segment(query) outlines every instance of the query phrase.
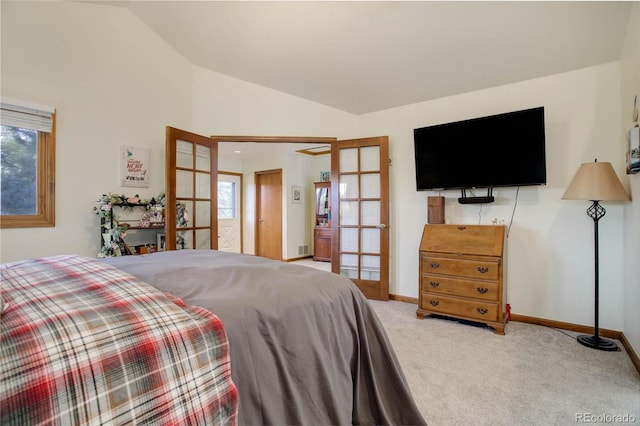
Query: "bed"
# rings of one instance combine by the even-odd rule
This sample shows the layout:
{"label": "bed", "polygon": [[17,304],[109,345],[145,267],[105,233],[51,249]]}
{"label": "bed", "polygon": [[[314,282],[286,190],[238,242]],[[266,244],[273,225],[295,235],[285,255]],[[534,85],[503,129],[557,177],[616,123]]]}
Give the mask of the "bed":
{"label": "bed", "polygon": [[[207,330],[185,331],[181,323],[157,319],[154,310],[142,334],[171,322],[171,333],[187,334],[177,345],[183,348],[211,339],[207,362],[197,363],[197,372],[189,369],[194,366],[181,363],[179,369],[191,379],[216,383],[210,394],[198,390],[184,389],[190,397],[160,398],[163,403],[174,403],[180,416],[192,416],[174,419],[173,408],[159,407],[169,417],[158,417],[154,424],[327,425],[368,424],[421,425],[425,423],[412,397],[405,378],[381,323],[360,291],[347,278],[319,270],[258,257],[208,250],[179,250],[136,256],[126,256],[96,260],[74,256],[39,259],[19,266],[38,269],[36,276],[15,273],[16,289],[4,287],[6,268],[3,264],[3,284],[0,295],[9,303],[1,320],[19,308],[28,311],[42,299],[57,299],[58,285],[48,286],[50,276],[78,282],[79,287],[95,287],[105,291],[98,304],[129,311],[130,305],[118,303],[122,292],[158,303],[188,323],[190,318]],[[105,405],[111,413],[97,421],[85,416],[86,405],[94,406],[93,399],[72,415],[64,413],[70,421],[57,424],[111,423],[106,418],[114,419],[114,424],[126,423],[125,418],[143,422],[154,418],[150,408],[142,413],[132,413],[131,409],[156,404],[156,400],[133,404],[130,390],[126,396],[116,391],[124,406],[115,408]],[[5,390],[6,360],[0,361],[0,424],[21,424],[25,412],[19,405],[30,402],[20,383]],[[58,356],[55,361],[47,360],[44,378],[52,371],[57,372],[57,363],[65,364],[65,373],[53,381],[57,387],[48,393],[69,398],[68,377],[91,375],[85,365],[104,364],[97,361],[76,360],[67,367],[68,359]],[[23,323],[58,323],[57,317],[77,316],[64,305],[54,303],[53,311],[36,310]],[[30,356],[29,350],[14,342],[7,346],[7,327],[3,324],[0,334],[0,356],[15,358]],[[131,372],[133,382],[148,383],[141,368]],[[92,343],[95,328],[85,325],[80,334]],[[59,262],[72,264],[72,270],[58,277]],[[135,342],[127,340],[129,355],[135,356]],[[96,398],[114,398],[109,387]],[[167,357],[156,356],[153,367],[163,365]],[[165,377],[155,377],[154,386],[164,387]],[[27,367],[11,366],[16,377]],[[191,359],[201,360],[203,353],[197,349]],[[97,328],[105,334],[110,325],[102,324]],[[144,393],[150,385],[138,386],[137,393]],[[122,312],[125,324],[131,316]],[[59,407],[53,412],[57,415],[65,410]],[[75,368],[82,368],[83,374],[74,373]],[[88,385],[82,385],[82,392],[86,392]],[[34,378],[32,385],[42,383]],[[70,293],[85,291],[77,288]]]}
{"label": "bed", "polygon": [[238,391],[231,379],[228,341],[220,320],[209,311],[186,304],[113,267],[94,259],[78,256],[57,256],[4,264],[0,268],[0,425],[123,425],[127,424],[186,425],[237,424]]}
{"label": "bed", "polygon": [[381,323],[360,291],[351,281],[339,275],[307,267],[258,257],[211,250],[178,250],[145,255],[108,258],[106,262],[141,279],[164,292],[174,294],[186,303],[203,307],[217,315],[223,322],[230,344],[232,378],[238,389],[240,398],[238,419],[240,425],[325,425],[370,424],[419,425],[425,423],[415,404],[398,361]]}

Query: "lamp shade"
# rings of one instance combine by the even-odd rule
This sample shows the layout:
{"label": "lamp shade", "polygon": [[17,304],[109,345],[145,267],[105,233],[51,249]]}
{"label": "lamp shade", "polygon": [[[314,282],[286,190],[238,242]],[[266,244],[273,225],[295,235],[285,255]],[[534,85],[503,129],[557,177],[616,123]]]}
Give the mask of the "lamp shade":
{"label": "lamp shade", "polygon": [[594,201],[625,201],[630,199],[614,170],[611,163],[605,162],[582,163],[561,199],[589,200]]}

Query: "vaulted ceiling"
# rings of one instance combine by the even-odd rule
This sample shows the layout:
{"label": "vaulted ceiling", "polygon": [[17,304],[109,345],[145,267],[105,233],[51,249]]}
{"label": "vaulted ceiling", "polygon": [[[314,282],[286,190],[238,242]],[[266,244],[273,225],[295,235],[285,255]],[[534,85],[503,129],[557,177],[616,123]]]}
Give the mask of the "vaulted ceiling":
{"label": "vaulted ceiling", "polygon": [[379,1],[302,1],[298,2],[270,1],[131,1],[92,2],[125,7],[195,65],[230,76],[355,114],[371,112],[578,69],[619,60],[632,2],[588,1],[491,2]]}

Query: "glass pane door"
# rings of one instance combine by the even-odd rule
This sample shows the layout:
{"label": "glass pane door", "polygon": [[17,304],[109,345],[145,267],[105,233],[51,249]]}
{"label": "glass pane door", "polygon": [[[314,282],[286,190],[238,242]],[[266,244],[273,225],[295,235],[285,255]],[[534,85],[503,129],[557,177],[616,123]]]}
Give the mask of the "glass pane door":
{"label": "glass pane door", "polygon": [[166,241],[167,249],[216,249],[218,244],[217,233],[217,142],[207,137],[168,127],[167,132],[167,205],[167,232]]}
{"label": "glass pane door", "polygon": [[334,199],[332,215],[338,218],[338,226],[333,228],[335,245],[332,268],[333,271],[349,278],[370,298],[384,300],[388,299],[388,137],[378,137],[343,141],[338,141],[332,152],[332,168],[333,184],[337,189],[333,195]]}

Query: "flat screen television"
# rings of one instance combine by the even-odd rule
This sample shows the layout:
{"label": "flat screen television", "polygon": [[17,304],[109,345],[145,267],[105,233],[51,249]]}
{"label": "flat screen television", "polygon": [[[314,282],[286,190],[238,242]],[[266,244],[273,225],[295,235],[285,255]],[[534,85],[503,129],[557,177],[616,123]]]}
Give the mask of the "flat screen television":
{"label": "flat screen television", "polygon": [[545,139],[544,106],[529,109],[414,129],[414,140],[417,191],[456,189],[463,190],[463,198],[465,189],[537,185],[546,185]]}

